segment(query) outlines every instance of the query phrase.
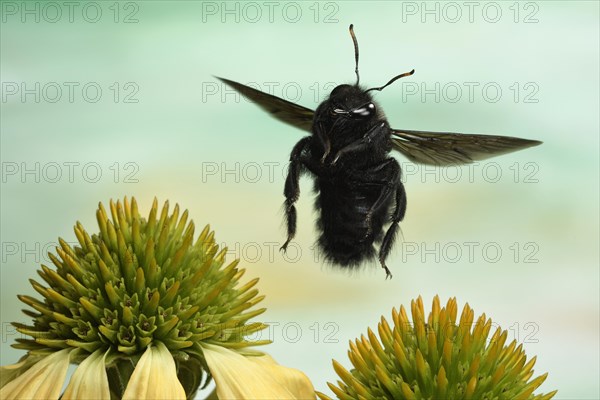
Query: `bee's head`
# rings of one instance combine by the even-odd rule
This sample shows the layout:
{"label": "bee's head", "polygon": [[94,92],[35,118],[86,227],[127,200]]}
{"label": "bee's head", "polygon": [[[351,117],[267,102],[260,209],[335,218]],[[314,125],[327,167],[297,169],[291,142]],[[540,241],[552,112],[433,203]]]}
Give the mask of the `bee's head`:
{"label": "bee's head", "polygon": [[328,103],[329,113],[333,116],[342,116],[354,119],[366,119],[377,114],[377,110],[375,105],[372,100],[371,96],[365,91],[356,85],[343,84],[334,88],[329,97]]}
{"label": "bee's head", "polygon": [[351,36],[353,40],[355,52],[355,71],[357,78],[355,85],[342,84],[334,88],[329,97],[329,111],[332,116],[344,116],[359,119],[365,119],[377,114],[377,110],[371,96],[368,92],[375,90],[380,91],[398,79],[403,77],[413,75],[414,69],[412,71],[398,75],[393,78],[386,84],[380,87],[376,87],[365,90],[359,86],[359,78],[358,64],[359,56],[358,43],[351,24],[349,28]]}

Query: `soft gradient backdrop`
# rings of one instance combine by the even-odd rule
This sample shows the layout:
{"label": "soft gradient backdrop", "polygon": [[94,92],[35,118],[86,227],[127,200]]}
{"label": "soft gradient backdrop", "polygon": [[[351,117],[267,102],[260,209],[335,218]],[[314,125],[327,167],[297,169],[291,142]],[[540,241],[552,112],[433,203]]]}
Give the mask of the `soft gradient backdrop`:
{"label": "soft gradient backdrop", "polygon": [[[598,211],[599,7],[595,1],[473,2],[472,9],[462,3],[424,2],[244,2],[154,1],[78,3],[71,9],[61,3],[2,2],[1,49],[1,155],[2,159],[1,208],[1,364],[14,363],[22,354],[9,346],[18,336],[8,323],[26,320],[16,294],[35,294],[29,283],[59,236],[74,243],[72,227],[77,220],[94,233],[97,202],[134,195],[146,214],[154,197],[188,209],[197,226],[210,222],[219,240],[231,247],[230,258],[241,257],[249,278],[258,276],[268,311],[261,319],[272,324],[269,351],[280,363],[306,371],[318,390],[329,392],[325,382],[336,379],[330,359],[350,365],[346,357],[347,342],[375,326],[380,316],[422,294],[428,308],[435,293],[444,301],[452,296],[489,316],[523,344],[529,356],[537,355],[536,373],[550,373],[540,391],[560,390],[556,399],[599,399],[599,215]],[[276,250],[284,239],[281,210],[284,175],[290,150],[303,133],[268,117],[264,112],[219,84],[213,75],[228,77],[315,109],[335,84],[354,81],[354,55],[347,25],[354,23],[361,50],[361,82],[377,87],[396,74],[415,68],[417,73],[376,94],[392,126],[413,129],[503,134],[543,140],[544,145],[462,169],[434,169],[415,166],[398,155],[405,172],[409,211],[402,225],[403,238],[388,261],[395,278],[388,282],[377,265],[349,275],[322,265],[312,248],[315,238],[311,182],[303,178],[299,212],[299,232],[287,260]]]}

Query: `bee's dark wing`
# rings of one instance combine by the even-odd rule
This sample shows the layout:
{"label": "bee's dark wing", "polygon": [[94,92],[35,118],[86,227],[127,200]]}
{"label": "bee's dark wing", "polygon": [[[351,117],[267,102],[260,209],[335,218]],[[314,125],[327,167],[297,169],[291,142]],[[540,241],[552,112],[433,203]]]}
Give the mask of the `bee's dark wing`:
{"label": "bee's dark wing", "polygon": [[538,145],[543,142],[513,137],[471,134],[419,131],[392,129],[392,140],[393,148],[403,154],[415,163],[443,166],[465,164]]}
{"label": "bee's dark wing", "polygon": [[224,78],[216,77],[217,78],[237,91],[241,94],[255,103],[264,110],[270,113],[274,117],[286,123],[306,131],[310,132],[313,121],[314,111],[304,107],[272,95],[263,92],[245,85]]}

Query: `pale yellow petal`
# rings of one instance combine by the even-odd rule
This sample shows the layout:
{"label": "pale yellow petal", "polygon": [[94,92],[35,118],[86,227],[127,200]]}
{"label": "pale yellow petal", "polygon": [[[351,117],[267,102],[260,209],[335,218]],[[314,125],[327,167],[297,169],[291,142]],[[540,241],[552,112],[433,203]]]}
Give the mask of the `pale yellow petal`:
{"label": "pale yellow petal", "polygon": [[18,362],[14,364],[9,365],[0,367],[0,388],[4,387],[6,384],[22,374],[34,364],[45,356],[34,356],[29,354],[24,357]]}
{"label": "pale yellow petal", "polygon": [[202,344],[204,354],[212,376],[215,380],[219,399],[315,399],[314,389],[308,377],[300,371],[278,365],[273,359],[268,356],[255,357],[255,356],[246,357],[223,347],[209,344]]}
{"label": "pale yellow petal", "polygon": [[147,349],[138,362],[130,379],[122,399],[185,399],[186,397],[183,387],[179,381],[177,376],[175,363],[171,354],[164,344],[158,342],[157,346],[152,346]]}
{"label": "pale yellow petal", "polygon": [[105,367],[105,357],[106,353],[100,350],[97,350],[85,359],[76,369],[62,397],[63,400],[78,399],[110,399],[110,392],[107,375]]}
{"label": "pale yellow petal", "polygon": [[0,399],[41,399],[45,400],[52,399],[58,399],[66,376],[69,365],[70,355],[72,349],[64,349],[42,358],[34,365],[21,375],[6,384],[0,391]]}

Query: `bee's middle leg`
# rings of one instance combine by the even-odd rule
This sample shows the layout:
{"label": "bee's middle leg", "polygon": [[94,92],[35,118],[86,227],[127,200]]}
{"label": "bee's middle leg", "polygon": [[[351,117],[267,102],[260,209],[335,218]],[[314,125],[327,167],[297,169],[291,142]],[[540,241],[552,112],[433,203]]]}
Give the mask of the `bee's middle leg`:
{"label": "bee's middle leg", "polygon": [[300,193],[299,180],[303,167],[304,160],[303,153],[308,150],[308,146],[312,137],[309,136],[302,139],[294,146],[290,156],[290,160],[289,169],[284,188],[284,194],[286,199],[284,203],[287,229],[287,238],[285,243],[281,246],[280,250],[284,252],[286,251],[287,247],[296,234],[297,222],[297,212],[294,204],[298,200]]}

